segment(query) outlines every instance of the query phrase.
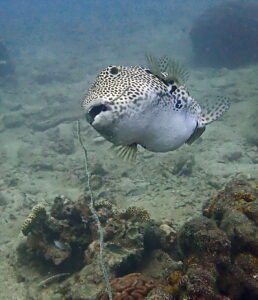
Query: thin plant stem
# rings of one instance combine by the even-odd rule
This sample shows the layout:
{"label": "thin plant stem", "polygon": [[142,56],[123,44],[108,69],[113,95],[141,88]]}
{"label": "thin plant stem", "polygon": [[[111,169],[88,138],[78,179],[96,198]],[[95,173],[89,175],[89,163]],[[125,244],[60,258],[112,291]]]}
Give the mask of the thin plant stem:
{"label": "thin plant stem", "polygon": [[88,153],[87,149],[83,143],[81,135],[81,134],[80,120],[77,121],[77,131],[79,142],[84,153],[84,159],[85,171],[87,179],[87,185],[90,195],[90,210],[96,222],[99,236],[99,263],[101,268],[105,283],[107,292],[108,294],[109,300],[113,299],[112,295],[112,291],[108,272],[104,260],[104,232],[95,208],[95,201],[91,185],[91,175],[89,167]]}

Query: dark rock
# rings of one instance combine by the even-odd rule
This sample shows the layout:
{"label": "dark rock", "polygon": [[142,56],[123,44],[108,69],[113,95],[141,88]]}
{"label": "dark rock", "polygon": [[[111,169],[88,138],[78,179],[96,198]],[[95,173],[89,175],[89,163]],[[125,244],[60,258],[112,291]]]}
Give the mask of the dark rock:
{"label": "dark rock", "polygon": [[233,151],[235,152],[227,153],[228,154],[224,155],[224,159],[225,159],[231,162],[239,160],[241,158],[242,158],[243,155],[241,151]]}
{"label": "dark rock", "polygon": [[23,126],[25,121],[23,116],[18,112],[14,112],[7,114],[3,116],[2,120],[4,127],[9,129],[10,128],[15,128]]}
{"label": "dark rock", "polygon": [[247,128],[245,132],[245,137],[248,143],[257,147],[258,149],[258,137],[257,133],[258,123],[258,117],[257,119],[258,110],[256,110],[252,116],[250,118],[250,123],[249,123]]}
{"label": "dark rock", "polygon": [[101,176],[97,175],[92,175],[91,178],[91,186],[93,190],[97,190],[101,188],[103,185],[103,181]]}
{"label": "dark rock", "polygon": [[7,205],[8,202],[5,196],[1,191],[0,194],[0,206],[4,206]]}
{"label": "dark rock", "polygon": [[244,65],[258,62],[258,4],[251,1],[234,1],[227,3],[223,3],[215,7],[210,8],[201,15],[194,23],[190,33],[194,54],[194,60],[198,63],[204,65],[218,67],[228,67],[232,68]]}
{"label": "dark rock", "polygon": [[65,136],[58,138],[55,142],[51,144],[51,148],[56,152],[60,154],[62,154],[69,155],[74,153],[75,149],[75,145],[73,137],[70,137]]}
{"label": "dark rock", "polygon": [[94,163],[91,167],[91,173],[96,175],[103,176],[107,175],[108,172],[106,171],[102,165],[103,164],[96,162],[98,163]]}
{"label": "dark rock", "polygon": [[177,156],[172,172],[174,175],[181,176],[189,176],[192,174],[195,163],[195,160],[193,155],[191,155],[181,154]]}

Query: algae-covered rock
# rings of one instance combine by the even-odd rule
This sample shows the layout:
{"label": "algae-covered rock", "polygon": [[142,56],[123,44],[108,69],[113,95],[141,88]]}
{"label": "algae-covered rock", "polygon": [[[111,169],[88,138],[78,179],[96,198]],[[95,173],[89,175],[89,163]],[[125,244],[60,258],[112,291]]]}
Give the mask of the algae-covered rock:
{"label": "algae-covered rock", "polygon": [[[145,209],[133,206],[124,211],[118,211],[110,201],[103,199],[95,203],[95,209],[101,226],[101,230],[90,207],[90,198],[83,194],[76,202],[60,194],[55,198],[52,205],[48,210],[44,207],[34,208],[22,227],[24,235],[27,237],[22,247],[19,248],[19,264],[22,265],[23,256],[31,253],[27,259],[40,269],[43,263],[45,269],[55,273],[61,269],[67,276],[60,279],[65,281],[56,290],[57,294],[64,295],[64,299],[88,299],[96,297],[104,288],[103,273],[103,263],[110,279],[133,272],[137,269],[147,269],[144,261],[145,255],[149,257],[149,263],[151,263],[150,254],[153,249],[164,248],[170,249],[171,245],[174,244],[175,232],[169,225],[158,223],[151,219],[149,214]],[[163,275],[169,264],[164,264],[159,270]],[[100,245],[99,237],[103,234],[103,244]],[[100,267],[100,246],[103,254]],[[176,264],[170,264],[171,269]],[[142,296],[148,295],[144,292]],[[51,288],[51,285],[44,288]],[[44,218],[40,217],[43,213]],[[142,280],[146,277],[141,276]]]}
{"label": "algae-covered rock", "polygon": [[222,230],[218,228],[215,222],[205,217],[199,217],[191,220],[185,223],[181,229],[178,234],[178,242],[179,250],[183,257],[188,257],[192,255],[199,257],[207,256],[213,258],[218,261],[221,259],[226,259],[229,257],[230,253],[231,244],[226,234]]}
{"label": "algae-covered rock", "polygon": [[216,269],[212,265],[208,267],[207,266],[203,267],[200,263],[200,265],[194,265],[189,267],[186,274],[182,280],[180,286],[182,290],[185,290],[184,294],[186,295],[187,299],[200,299],[204,300],[208,299],[221,300],[230,300],[230,298],[224,296],[219,294],[217,290],[217,273]]}
{"label": "algae-covered rock", "polygon": [[[96,216],[92,214],[89,197],[82,195],[76,202],[64,196],[57,196],[50,209],[40,206],[33,209],[22,229],[26,238],[19,250],[21,258],[17,267],[22,269],[21,265],[38,267],[40,271],[43,262],[45,272],[57,274],[60,269],[65,276],[60,273],[59,282],[51,282],[47,287],[43,286],[42,300],[47,294],[68,300],[87,299],[108,300],[104,278],[110,282],[114,300],[123,299],[171,299],[175,300],[190,299],[240,300],[245,299],[256,300],[258,295],[257,275],[258,271],[257,232],[257,185],[242,179],[234,179],[204,205],[203,216],[199,216],[187,221],[177,233],[170,222],[163,223],[153,220],[145,209],[133,206],[124,211],[119,211],[108,199],[102,199],[94,204],[100,223],[96,223]],[[27,280],[31,290],[32,280]],[[99,237],[104,238],[101,245]],[[100,260],[100,249],[103,256]]]}
{"label": "algae-covered rock", "polygon": [[240,251],[247,250],[252,252],[258,254],[258,190],[256,184],[242,179],[234,179],[226,185],[224,189],[218,193],[219,194],[205,203],[203,210],[204,215],[214,220],[218,225],[227,235],[233,245],[232,250],[235,251]]}
{"label": "algae-covered rock", "polygon": [[223,219],[221,222],[220,228],[225,232],[232,243],[232,251],[235,252],[241,251],[244,249],[248,249],[252,252],[258,254],[258,229],[248,217],[244,214],[240,212],[236,211],[232,211],[225,214]]}
{"label": "algae-covered rock", "polygon": [[180,282],[176,281],[178,273],[172,272],[167,281],[166,290],[177,299],[215,299],[219,300],[234,299],[238,300],[245,299],[256,300],[258,295],[258,287],[257,274],[258,260],[257,243],[258,239],[257,230],[258,229],[257,222],[257,183],[243,179],[232,179],[217,195],[206,202],[203,209],[203,216],[194,218],[184,224],[178,233],[177,238],[178,245],[183,265]]}
{"label": "algae-covered rock", "polygon": [[[39,260],[46,261],[49,265],[50,268],[52,264],[56,266],[74,261],[73,255],[75,252],[80,258],[83,253],[82,247],[86,247],[93,239],[90,229],[86,225],[83,219],[87,219],[86,215],[90,216],[88,211],[81,210],[69,199],[63,196],[59,196],[55,198],[53,206],[49,215],[46,211],[45,207],[42,205],[38,205],[33,208],[32,211],[22,225],[22,232],[27,238],[27,246],[31,252],[37,254]],[[77,262],[77,263],[74,262],[75,268],[81,263]],[[77,203],[78,206],[81,205]]]}

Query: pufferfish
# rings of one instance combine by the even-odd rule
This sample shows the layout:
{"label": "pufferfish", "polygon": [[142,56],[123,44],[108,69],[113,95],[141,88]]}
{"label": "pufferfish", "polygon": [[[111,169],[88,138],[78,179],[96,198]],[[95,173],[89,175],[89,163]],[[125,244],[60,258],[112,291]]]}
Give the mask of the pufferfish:
{"label": "pufferfish", "polygon": [[118,152],[122,157],[132,160],[136,158],[137,149],[138,145],[152,152],[166,152],[174,150],[185,144],[190,144],[202,135],[207,125],[216,120],[229,108],[229,103],[227,99],[221,98],[211,109],[202,109],[201,107],[188,92],[184,84],[188,76],[188,72],[178,63],[175,60],[164,57],[158,59],[151,55],[146,55],[148,67],[111,65],[100,72],[95,81],[90,87],[86,95],[81,104],[85,112],[86,119],[93,128],[107,140],[117,146]]}

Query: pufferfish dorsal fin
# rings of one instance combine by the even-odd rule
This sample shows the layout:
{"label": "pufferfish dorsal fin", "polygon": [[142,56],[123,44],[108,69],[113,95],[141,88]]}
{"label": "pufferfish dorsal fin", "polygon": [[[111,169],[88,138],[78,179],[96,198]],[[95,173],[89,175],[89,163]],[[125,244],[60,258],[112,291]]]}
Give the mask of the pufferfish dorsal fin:
{"label": "pufferfish dorsal fin", "polygon": [[146,52],[145,57],[148,67],[153,75],[154,75],[160,78],[164,79],[164,74],[162,73],[165,71],[161,69],[161,66],[158,58],[155,56],[149,53],[147,53]]}
{"label": "pufferfish dorsal fin", "polygon": [[118,156],[124,160],[129,162],[133,162],[136,161],[137,149],[137,143],[129,145],[124,145],[114,146],[112,147],[115,151]]}
{"label": "pufferfish dorsal fin", "polygon": [[183,85],[188,79],[189,77],[189,73],[187,69],[185,68],[183,64],[182,64],[178,61],[174,59],[168,59],[167,62],[167,80],[170,82],[174,81],[175,83],[179,85]]}
{"label": "pufferfish dorsal fin", "polygon": [[203,127],[217,120],[218,119],[229,109],[230,105],[228,98],[222,97],[218,97],[218,101],[213,105],[210,107],[202,108],[201,114],[200,114],[198,122],[199,127]]}
{"label": "pufferfish dorsal fin", "polygon": [[146,53],[145,55],[147,63],[148,66],[151,72],[158,77],[164,80],[165,82],[170,83],[172,82],[176,84],[181,85],[185,83],[189,77],[189,73],[187,70],[181,63],[174,59],[169,58],[166,56],[164,56],[159,59],[153,55],[152,54]]}
{"label": "pufferfish dorsal fin", "polygon": [[167,56],[163,56],[158,60],[160,61],[158,61],[161,72],[166,73],[167,71],[168,64],[169,62],[169,58]]}

